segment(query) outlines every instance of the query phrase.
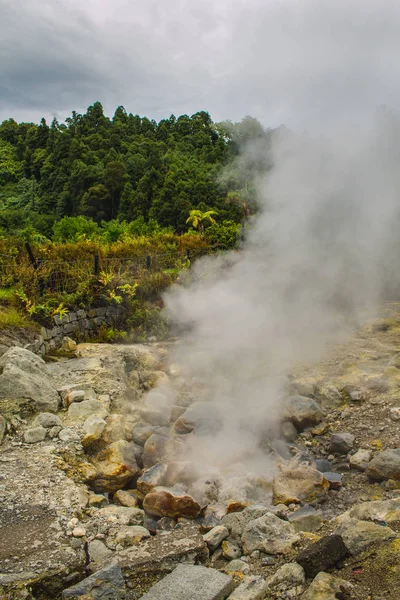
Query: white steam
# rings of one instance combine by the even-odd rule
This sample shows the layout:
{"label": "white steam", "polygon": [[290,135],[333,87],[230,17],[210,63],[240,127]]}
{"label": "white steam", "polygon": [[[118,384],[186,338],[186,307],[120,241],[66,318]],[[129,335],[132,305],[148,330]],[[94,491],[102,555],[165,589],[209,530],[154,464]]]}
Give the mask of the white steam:
{"label": "white steam", "polygon": [[277,431],[287,375],[297,362],[319,358],[326,345],[354,327],[360,308],[374,308],[392,278],[400,256],[397,244],[400,184],[399,155],[400,126],[394,118],[382,114],[366,131],[344,131],[333,136],[316,138],[280,130],[273,135],[271,147],[273,169],[257,182],[261,209],[244,249],[214,258],[206,258],[194,264],[193,283],[187,287],[176,285],[166,296],[166,305],[173,319],[188,330],[181,338],[173,360],[182,365],[186,378],[195,377],[212,409],[221,412],[223,424],[219,432],[201,436],[189,436],[187,457],[200,465],[204,475],[222,475],[236,485],[237,479],[250,472],[267,477],[272,466],[260,445],[271,431]]}

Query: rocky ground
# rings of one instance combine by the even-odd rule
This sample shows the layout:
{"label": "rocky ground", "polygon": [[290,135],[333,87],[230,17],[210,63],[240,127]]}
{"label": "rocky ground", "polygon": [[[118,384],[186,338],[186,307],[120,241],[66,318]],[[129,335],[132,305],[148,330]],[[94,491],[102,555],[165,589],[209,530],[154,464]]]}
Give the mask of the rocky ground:
{"label": "rocky ground", "polygon": [[[307,600],[363,600],[398,599],[400,580],[400,307],[386,304],[381,315],[345,343],[328,349],[323,361],[314,365],[300,365],[288,381],[279,436],[262,440],[266,455],[277,465],[274,477],[256,482],[265,494],[254,503],[242,497],[218,498],[218,481],[203,481],[202,490],[185,458],[185,440],[215,426],[219,419],[192,383],[183,381],[178,367],[168,364],[168,344],[124,346],[65,344],[72,356],[56,357],[46,364],[31,352],[20,348],[5,349],[0,364],[0,598],[42,600],[62,598],[148,600],[217,600],[298,599]],[[173,397],[167,395],[170,386],[175,390]]]}

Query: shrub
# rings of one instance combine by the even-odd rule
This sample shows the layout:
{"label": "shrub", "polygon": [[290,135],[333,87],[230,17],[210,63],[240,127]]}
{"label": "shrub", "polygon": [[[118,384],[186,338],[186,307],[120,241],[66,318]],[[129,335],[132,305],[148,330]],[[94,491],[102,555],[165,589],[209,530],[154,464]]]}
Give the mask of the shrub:
{"label": "shrub", "polygon": [[221,223],[214,223],[207,228],[205,232],[205,237],[210,244],[224,250],[235,248],[237,244],[239,235],[239,225],[233,221],[224,221]]}
{"label": "shrub", "polygon": [[80,241],[86,239],[90,239],[99,234],[99,225],[93,221],[82,216],[77,217],[64,217],[59,221],[54,224],[53,229],[54,234],[53,237],[53,241],[59,243]]}

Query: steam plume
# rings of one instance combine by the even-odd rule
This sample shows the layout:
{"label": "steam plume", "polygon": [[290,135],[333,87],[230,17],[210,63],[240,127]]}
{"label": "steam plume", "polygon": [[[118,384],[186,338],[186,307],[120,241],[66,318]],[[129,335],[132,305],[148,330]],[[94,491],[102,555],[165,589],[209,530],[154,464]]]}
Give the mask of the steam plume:
{"label": "steam plume", "polygon": [[182,366],[187,377],[196,377],[204,386],[206,396],[222,416],[223,426],[217,434],[194,438],[191,456],[206,472],[234,476],[252,472],[265,476],[271,468],[259,446],[260,439],[277,426],[287,373],[300,361],[318,359],[326,345],[350,330],[360,318],[359,309],[375,307],[388,283],[393,279],[392,265],[397,262],[395,255],[399,206],[400,174],[398,168],[398,142],[400,131],[398,120],[383,114],[366,130],[347,130],[330,137],[315,137],[283,131],[274,133],[271,146],[272,170],[257,182],[260,202],[260,213],[243,250],[215,258],[205,258],[194,265],[194,282],[189,287],[175,286],[166,299],[168,310],[175,320],[189,329],[180,342],[174,358]]}

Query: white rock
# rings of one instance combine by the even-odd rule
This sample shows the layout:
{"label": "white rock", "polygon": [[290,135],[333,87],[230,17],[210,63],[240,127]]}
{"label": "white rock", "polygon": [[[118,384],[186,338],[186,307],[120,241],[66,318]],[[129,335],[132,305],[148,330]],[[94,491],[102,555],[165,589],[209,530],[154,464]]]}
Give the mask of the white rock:
{"label": "white rock", "polygon": [[64,428],[59,432],[58,436],[61,441],[65,442],[69,442],[78,441],[79,437],[77,433],[71,429],[69,428]]}
{"label": "white rock", "polygon": [[100,417],[94,415],[90,415],[86,420],[83,425],[83,429],[85,433],[99,439],[106,425],[106,421]]}
{"label": "white rock", "polygon": [[80,538],[85,536],[86,534],[86,529],[82,527],[77,527],[73,529],[72,533],[73,537],[75,537]]}
{"label": "white rock", "polygon": [[43,427],[41,426],[30,429],[28,429],[24,434],[24,441],[27,443],[36,443],[44,440],[46,436],[47,430]]}
{"label": "white rock", "polygon": [[372,457],[370,450],[360,448],[354,455],[349,456],[349,460],[350,464],[353,469],[361,471],[365,471]]}
{"label": "white rock", "polygon": [[103,404],[97,400],[84,400],[80,402],[74,402],[69,406],[68,413],[68,417],[73,421],[85,419],[90,416],[96,416],[105,419],[108,415],[108,413],[103,406]]}

